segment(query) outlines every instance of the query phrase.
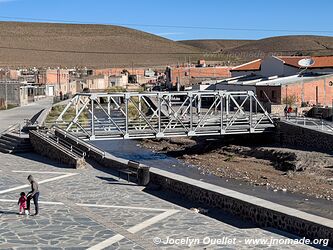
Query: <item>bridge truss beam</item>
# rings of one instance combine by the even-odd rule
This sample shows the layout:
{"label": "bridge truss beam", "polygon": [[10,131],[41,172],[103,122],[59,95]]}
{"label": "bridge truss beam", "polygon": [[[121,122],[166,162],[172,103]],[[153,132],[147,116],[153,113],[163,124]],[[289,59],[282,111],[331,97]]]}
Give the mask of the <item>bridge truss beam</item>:
{"label": "bridge truss beam", "polygon": [[83,138],[92,140],[105,139],[124,139],[155,138],[189,136],[201,136],[235,134],[262,133],[275,126],[273,120],[258,100],[252,91],[233,92],[221,91],[213,92],[160,92],[138,93],[81,93],[74,96],[56,120],[55,125],[71,133]]}

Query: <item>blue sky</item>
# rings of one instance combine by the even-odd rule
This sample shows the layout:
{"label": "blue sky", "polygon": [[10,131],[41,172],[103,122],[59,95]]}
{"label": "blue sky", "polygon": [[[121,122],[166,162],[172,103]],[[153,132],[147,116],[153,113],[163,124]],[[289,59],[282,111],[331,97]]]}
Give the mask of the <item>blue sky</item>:
{"label": "blue sky", "polygon": [[[46,19],[75,21],[81,23],[139,24],[148,25],[189,26],[213,27],[243,29],[300,30],[307,32],[273,31],[255,31],[212,29],[196,29],[169,27],[126,26],[138,29],[174,40],[193,39],[258,39],[272,36],[306,34],[333,36],[333,22],[332,18],[333,0],[327,0],[274,0],[234,0],[230,1],[220,0],[170,0],[166,1],[150,0],[131,0],[123,1],[101,0],[0,0],[0,20],[7,21],[12,20],[25,21],[17,19],[8,19],[3,17],[12,17]],[[312,31],[331,31],[329,32],[314,32]]]}

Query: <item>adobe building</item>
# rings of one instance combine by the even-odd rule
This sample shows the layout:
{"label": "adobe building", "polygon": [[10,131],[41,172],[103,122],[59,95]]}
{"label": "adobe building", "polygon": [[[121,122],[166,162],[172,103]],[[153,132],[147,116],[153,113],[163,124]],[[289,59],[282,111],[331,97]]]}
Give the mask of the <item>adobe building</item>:
{"label": "adobe building", "polygon": [[5,79],[7,80],[0,80],[0,106],[1,106],[5,105],[6,100],[8,105],[19,106],[23,106],[35,101],[36,100],[44,97],[45,95],[45,87],[27,85],[17,80],[11,80]]}
{"label": "adobe building", "polygon": [[97,69],[93,70],[93,75],[105,75],[109,76],[114,75],[120,75],[125,71],[129,72],[129,74],[134,75],[139,75],[144,76],[145,74],[145,69],[143,68],[106,68],[104,69]]}
{"label": "adobe building", "polygon": [[306,69],[302,68],[298,64],[300,60],[309,57],[293,56],[272,56],[264,59],[258,59],[242,65],[232,68],[231,73],[232,77],[223,82],[224,84],[250,86],[255,86],[257,97],[262,103],[272,105],[285,105],[288,103],[297,106],[333,106],[333,56],[317,56],[311,57],[315,62]]}
{"label": "adobe building", "polygon": [[93,92],[101,91],[105,91],[109,86],[108,81],[108,76],[104,75],[91,75],[93,76],[89,76],[83,79],[84,84],[83,85],[84,90],[86,88]]}
{"label": "adobe building", "polygon": [[175,86],[178,84],[182,86],[188,86],[201,81],[213,79],[222,79],[227,78],[231,76],[230,71],[231,68],[229,67],[220,66],[206,67],[203,61],[199,61],[203,65],[199,67],[187,66],[189,67],[176,66],[178,67],[168,67],[166,71],[167,81],[171,86]]}
{"label": "adobe building", "polygon": [[41,70],[38,75],[38,84],[45,85],[46,85],[46,93],[51,96],[53,95],[58,96],[68,94],[76,94],[70,92],[74,89],[73,88],[70,84],[70,71],[67,69],[48,69],[46,70]]}

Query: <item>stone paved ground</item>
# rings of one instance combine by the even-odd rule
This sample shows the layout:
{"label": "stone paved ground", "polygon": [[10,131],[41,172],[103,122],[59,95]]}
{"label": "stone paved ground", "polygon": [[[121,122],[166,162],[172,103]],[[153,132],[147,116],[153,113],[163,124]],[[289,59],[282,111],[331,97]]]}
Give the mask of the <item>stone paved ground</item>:
{"label": "stone paved ground", "polygon": [[[194,212],[161,198],[167,195],[158,191],[147,192],[143,188],[123,180],[119,180],[105,169],[97,169],[90,166],[82,170],[77,170],[65,168],[34,154],[28,154],[19,156],[0,154],[0,219],[0,249],[154,249],[180,249],[189,247],[189,242],[175,244],[154,244],[160,240],[164,241],[169,237],[173,239],[199,239],[191,249],[212,249],[227,248],[231,249],[268,248],[265,244],[244,245],[244,240],[248,238],[279,239],[287,238],[286,234],[272,230],[253,227],[248,227],[248,223],[223,215],[223,220],[218,220]],[[16,202],[21,191],[29,192],[29,187],[26,178],[31,173],[40,184],[40,215],[35,217],[29,216],[19,216]],[[231,239],[236,237],[236,244],[227,244],[223,242],[218,245],[207,245],[202,242],[205,237],[210,237],[214,239]],[[285,245],[269,247],[273,249],[307,249],[304,245],[297,246]],[[228,224],[224,221],[237,222],[238,226]],[[186,206],[191,207],[196,205],[186,202]]]}

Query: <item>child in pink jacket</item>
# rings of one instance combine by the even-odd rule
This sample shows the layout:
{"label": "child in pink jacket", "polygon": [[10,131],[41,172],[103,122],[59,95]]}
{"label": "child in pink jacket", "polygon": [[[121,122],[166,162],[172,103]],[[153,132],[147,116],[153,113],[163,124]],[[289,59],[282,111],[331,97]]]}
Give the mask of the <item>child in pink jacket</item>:
{"label": "child in pink jacket", "polygon": [[19,214],[21,215],[25,214],[25,212],[27,208],[27,200],[26,196],[24,192],[21,192],[20,195],[20,197],[18,201],[19,209]]}

